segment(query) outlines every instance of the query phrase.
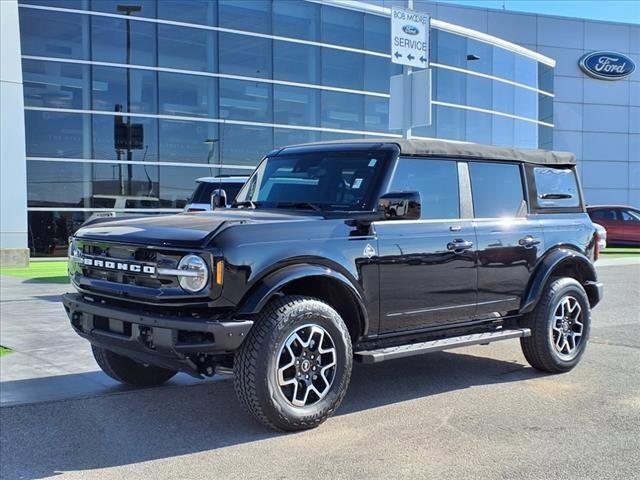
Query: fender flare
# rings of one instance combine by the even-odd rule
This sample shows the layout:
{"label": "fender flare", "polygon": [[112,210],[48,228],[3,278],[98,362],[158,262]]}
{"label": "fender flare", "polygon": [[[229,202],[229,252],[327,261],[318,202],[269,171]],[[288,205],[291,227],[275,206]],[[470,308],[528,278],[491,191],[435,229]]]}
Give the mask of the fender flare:
{"label": "fender flare", "polygon": [[542,260],[537,267],[529,283],[526,296],[519,313],[527,313],[532,311],[536,306],[544,291],[544,288],[552,274],[560,267],[567,263],[572,263],[578,267],[583,273],[585,277],[583,284],[586,288],[589,283],[596,282],[597,278],[597,274],[594,266],[590,259],[583,254],[575,250],[568,248],[557,248],[548,253]]}
{"label": "fender flare", "polygon": [[360,313],[362,321],[362,330],[361,334],[366,335],[369,327],[368,313],[361,293],[351,280],[341,273],[325,266],[310,264],[297,264],[283,267],[266,275],[256,283],[243,298],[237,311],[237,316],[246,316],[258,313],[277,293],[284,286],[296,280],[312,277],[323,277],[337,282],[348,290]]}

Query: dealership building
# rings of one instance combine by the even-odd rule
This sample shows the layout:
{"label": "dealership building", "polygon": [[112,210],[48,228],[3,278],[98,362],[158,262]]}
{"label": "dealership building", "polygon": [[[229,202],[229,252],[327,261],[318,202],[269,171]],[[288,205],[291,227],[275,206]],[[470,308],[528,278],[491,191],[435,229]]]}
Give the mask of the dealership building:
{"label": "dealership building", "polygon": [[[405,1],[287,0],[5,0],[0,2],[2,52],[0,121],[2,254],[5,265],[30,257],[66,255],[67,237],[95,212],[170,212],[182,210],[199,176],[249,174],[265,152],[282,145],[335,139],[376,137],[399,138],[402,132],[388,129],[390,76],[403,72],[390,58],[390,6],[405,6]],[[591,51],[623,56],[627,74],[634,63],[640,67],[640,25],[606,22],[486,9],[415,0],[413,8],[431,15],[430,64],[432,71],[432,125],[413,129],[413,136],[520,147],[567,150],[575,152],[587,202],[640,205],[640,69],[616,79],[596,78],[581,69],[580,60]]]}

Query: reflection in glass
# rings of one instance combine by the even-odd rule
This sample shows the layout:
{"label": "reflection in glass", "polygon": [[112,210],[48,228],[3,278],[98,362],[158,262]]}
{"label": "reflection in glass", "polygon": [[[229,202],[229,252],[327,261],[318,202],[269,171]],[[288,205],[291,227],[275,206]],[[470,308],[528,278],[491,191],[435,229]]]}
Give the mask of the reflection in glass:
{"label": "reflection in glass", "polygon": [[219,125],[215,123],[159,119],[159,160],[165,162],[206,163],[220,164],[220,141],[211,144],[205,144],[206,139],[219,139],[218,131]]}
{"label": "reflection in glass", "polygon": [[466,111],[463,109],[439,106],[436,127],[436,137],[451,140],[465,140],[466,122]]}
{"label": "reflection in glass", "polygon": [[467,39],[466,59],[466,69],[491,75],[493,72],[493,48],[497,48],[489,44],[471,39]]}
{"label": "reflection in glass", "polygon": [[168,25],[158,24],[158,66],[197,71],[215,72],[217,60],[216,32],[208,30]]}
{"label": "reflection in glass", "polygon": [[[93,159],[127,160],[126,136],[119,133],[115,124],[126,121],[123,117],[108,115],[92,115]],[[141,138],[139,142],[134,140],[131,151],[130,160],[154,162],[158,160],[158,151],[157,118],[131,117],[131,124],[138,126]]]}
{"label": "reflection in glass", "polygon": [[364,99],[362,95],[329,91],[321,91],[321,106],[322,110],[321,121],[321,126],[331,128],[358,130],[364,130]]}
{"label": "reflection in glass", "polygon": [[160,114],[216,118],[217,114],[217,78],[201,76],[158,72]]}
{"label": "reflection in glass", "polygon": [[[127,5],[130,3],[124,2],[117,2],[101,0],[91,0],[91,10],[99,12],[112,13],[120,13],[118,10],[118,5],[123,4]],[[155,0],[136,0],[131,3],[141,7],[140,11],[136,13],[137,16],[155,18],[156,16],[156,6],[158,2]]]}
{"label": "reflection in glass", "polygon": [[56,62],[49,62],[29,60],[22,60],[24,99],[26,106],[85,109],[91,108],[85,102],[83,95],[89,84],[89,66],[85,65]]}
{"label": "reflection in glass", "polygon": [[64,257],[67,255],[68,243],[68,238],[93,214],[90,212],[83,212],[79,211],[71,212],[37,212],[28,212],[28,244],[30,249],[31,255],[35,257],[48,256]]}
{"label": "reflection in glass", "polygon": [[273,129],[268,127],[236,125],[230,124],[220,124],[221,149],[224,162],[230,164],[256,166],[261,157],[273,149]]}
{"label": "reflection in glass", "polygon": [[364,55],[356,53],[348,52],[326,48],[322,48],[322,84],[325,85],[352,89],[363,90],[364,80]]}
{"label": "reflection in glass", "polygon": [[[490,218],[515,217],[521,206],[524,196],[519,165],[491,163],[469,162],[469,167],[475,218]],[[497,190],[496,185],[501,186]]]}
{"label": "reflection in glass", "polygon": [[298,0],[279,0],[273,3],[273,34],[279,36],[303,39],[313,41],[318,41],[320,36],[320,5],[309,2],[302,2]]}
{"label": "reflection in glass", "polygon": [[[92,60],[99,61],[125,64],[127,60],[127,23],[124,19],[96,16],[91,16],[91,44]],[[130,21],[130,64],[156,66],[156,27],[153,23],[140,21]]]}
{"label": "reflection in glass", "polygon": [[364,16],[364,49],[367,50],[385,53],[390,53],[390,44],[389,40],[390,26],[390,20],[389,18],[376,15],[370,15],[368,14]]}
{"label": "reflection in glass", "polygon": [[492,140],[492,129],[491,114],[472,111],[466,111],[466,140],[472,142],[484,144],[491,144]]}
{"label": "reflection in glass", "polygon": [[90,146],[91,136],[91,129],[90,116],[81,114],[33,111],[25,111],[26,156],[80,158],[90,158],[91,154]]}
{"label": "reflection in glass", "polygon": [[321,41],[325,43],[341,45],[356,48],[363,48],[364,34],[364,14],[357,11],[348,9],[322,5],[321,14]]}
{"label": "reflection in glass", "polygon": [[308,130],[292,130],[290,129],[274,128],[274,148],[283,147],[289,145],[293,145],[316,142],[320,141],[320,132]]}
{"label": "reflection in glass", "polygon": [[208,0],[164,0],[157,2],[158,18],[189,23],[213,26],[217,25],[217,12],[216,3]]}
{"label": "reflection in glass", "polygon": [[499,146],[514,146],[514,120],[511,118],[494,115],[491,116],[492,127],[492,139],[491,144]]}
{"label": "reflection in glass", "polygon": [[271,0],[244,0],[240,2],[236,0],[218,0],[219,26],[223,27],[246,31],[271,34]]}
{"label": "reflection in glass", "polygon": [[365,98],[365,130],[379,132],[387,132],[389,120],[389,100],[386,98],[367,96]]}
{"label": "reflection in glass", "polygon": [[447,160],[428,160],[412,158],[400,158],[388,191],[393,192],[400,192],[419,191],[421,198],[422,210],[421,219],[438,219],[459,218],[459,202],[457,162]]}
{"label": "reflection in glass", "polygon": [[402,74],[402,65],[393,64],[389,59],[368,55],[364,55],[364,90],[368,91],[384,93],[389,93],[390,76]]}
{"label": "reflection in glass", "polygon": [[320,122],[320,91],[308,88],[292,87],[280,85],[274,85],[274,123],[278,124],[289,125],[319,126]]}
{"label": "reflection in glass", "polygon": [[320,47],[313,46],[280,41],[273,41],[273,59],[274,79],[317,85],[321,83],[320,74]]}
{"label": "reflection in glass", "polygon": [[219,70],[221,73],[238,75],[261,78],[271,78],[272,74],[272,58],[271,45],[272,41],[268,39],[221,32],[218,37],[219,41]]}
{"label": "reflection in glass", "polygon": [[91,56],[85,41],[88,37],[89,25],[89,16],[85,15],[41,10],[26,9],[21,8],[19,12],[21,43],[21,53],[25,55],[44,56],[50,57],[80,59],[88,60]]}
{"label": "reflection in glass", "polygon": [[220,91],[220,109],[219,114],[221,118],[237,120],[246,120],[264,122],[272,122],[272,94],[273,84],[241,80],[219,79]]}

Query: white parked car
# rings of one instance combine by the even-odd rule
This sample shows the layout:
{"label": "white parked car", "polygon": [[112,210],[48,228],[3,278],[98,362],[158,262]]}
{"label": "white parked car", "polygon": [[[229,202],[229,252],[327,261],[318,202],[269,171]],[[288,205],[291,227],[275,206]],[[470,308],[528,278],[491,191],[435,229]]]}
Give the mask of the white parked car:
{"label": "white parked car", "polygon": [[218,177],[203,177],[196,179],[197,186],[188,203],[183,210],[186,212],[211,211],[211,197],[215,190],[221,189],[225,191],[228,203],[231,204],[249,176],[220,176]]}
{"label": "white parked car", "polygon": [[607,244],[607,232],[605,228],[601,225],[597,223],[594,222],[593,225],[595,226],[597,234],[598,247],[597,252],[601,252],[606,248]]}

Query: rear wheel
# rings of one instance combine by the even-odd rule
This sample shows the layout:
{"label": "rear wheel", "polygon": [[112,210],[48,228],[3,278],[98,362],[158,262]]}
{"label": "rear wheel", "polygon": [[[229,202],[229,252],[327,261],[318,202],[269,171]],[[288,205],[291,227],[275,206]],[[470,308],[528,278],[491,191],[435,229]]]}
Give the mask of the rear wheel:
{"label": "rear wheel", "polygon": [[309,429],[317,426],[326,420],[339,406],[346,392],[352,368],[352,354],[350,337],[346,326],[337,312],[325,303],[313,298],[298,296],[289,296],[273,300],[262,312],[248,336],[236,354],[234,362],[234,384],[239,400],[248,411],[261,422],[270,428],[289,431]]}
{"label": "rear wheel", "polygon": [[154,366],[142,364],[106,349],[92,345],[92,351],[95,359],[101,369],[110,377],[122,383],[134,386],[155,386],[163,384],[175,375],[176,371]]}
{"label": "rear wheel", "polygon": [[526,317],[526,323],[531,328],[532,336],[521,338],[522,350],[528,362],[536,369],[553,373],[559,373],[569,371],[578,363],[586,348],[590,329],[590,308],[588,298],[581,284],[572,278],[559,278],[550,282],[545,293],[534,310]]}

